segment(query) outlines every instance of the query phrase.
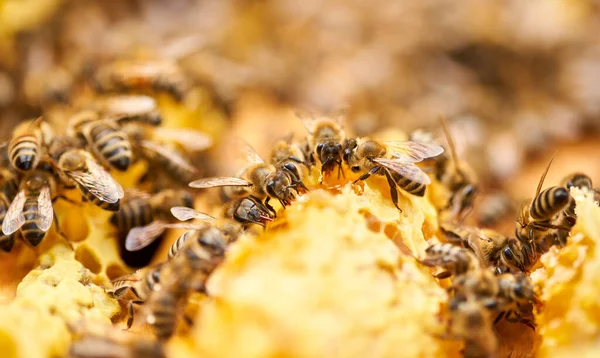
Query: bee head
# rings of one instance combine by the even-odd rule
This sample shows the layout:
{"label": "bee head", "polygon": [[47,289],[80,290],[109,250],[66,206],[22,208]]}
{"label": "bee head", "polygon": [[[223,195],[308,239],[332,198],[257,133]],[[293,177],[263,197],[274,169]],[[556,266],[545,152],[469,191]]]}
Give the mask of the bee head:
{"label": "bee head", "polygon": [[266,187],[267,194],[271,197],[288,202],[293,196],[290,186],[292,185],[292,181],[289,174],[284,171],[277,171],[268,181]]}
{"label": "bee head", "polygon": [[355,151],[358,145],[357,141],[354,137],[350,139],[346,139],[344,142],[343,149],[343,160],[348,164],[354,154]]}
{"label": "bee head", "polygon": [[321,171],[327,173],[331,172],[335,166],[341,164],[342,156],[342,144],[335,142],[324,142],[326,143],[321,143],[316,147],[317,154],[322,164],[322,168]]}

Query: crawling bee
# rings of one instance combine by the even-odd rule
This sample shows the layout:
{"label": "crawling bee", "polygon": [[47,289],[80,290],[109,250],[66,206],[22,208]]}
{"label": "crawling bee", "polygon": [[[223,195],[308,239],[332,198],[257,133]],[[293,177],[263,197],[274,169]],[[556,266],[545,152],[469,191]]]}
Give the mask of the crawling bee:
{"label": "crawling bee", "polygon": [[305,150],[306,156],[311,164],[315,164],[318,160],[321,165],[321,176],[330,174],[337,165],[338,171],[338,176],[343,175],[342,166],[342,143],[345,137],[344,131],[342,127],[342,119],[340,115],[335,118],[329,118],[325,117],[317,118],[306,116],[299,116],[303,123],[309,134]]}
{"label": "crawling bee", "polygon": [[22,238],[30,245],[34,247],[38,245],[44,239],[54,220],[54,213],[52,203],[53,195],[56,195],[57,184],[51,172],[46,170],[38,169],[27,173],[21,181],[20,190],[12,201],[5,214],[2,224],[2,231],[4,235],[10,236],[20,229]]}
{"label": "crawling bee", "polygon": [[468,300],[454,296],[449,302],[449,310],[450,316],[447,338],[456,339],[461,339],[465,341],[465,347],[463,353],[465,357],[496,357],[499,347],[498,340],[493,329],[493,325],[492,312],[476,300]]}
{"label": "crawling bee", "polygon": [[225,187],[223,193],[225,197],[231,199],[251,196],[260,201],[265,200],[265,205],[273,214],[275,211],[269,204],[270,198],[277,199],[284,208],[289,205],[295,197],[291,189],[299,187],[288,171],[279,170],[274,166],[264,162],[251,146],[246,143],[239,143],[243,148],[243,152],[250,164],[240,172],[237,177],[213,177],[200,179],[190,183],[189,186],[193,188],[202,188]]}
{"label": "crawling bee", "polygon": [[107,293],[116,299],[123,300],[128,302],[128,312],[129,316],[127,322],[127,329],[133,325],[134,317],[134,305],[143,304],[152,292],[160,289],[160,271],[162,264],[151,266],[138,270],[134,273],[125,275],[112,280],[112,289],[107,290]]}
{"label": "crawling bee", "polygon": [[436,278],[444,278],[461,275],[467,272],[478,270],[480,268],[480,264],[477,258],[472,252],[467,249],[450,244],[444,243],[430,245],[425,251],[425,257],[419,260],[423,264],[427,266],[437,266],[442,268],[446,271],[436,275]]}
{"label": "crawling bee", "polygon": [[112,211],[118,211],[120,206],[120,201],[124,194],[123,188],[103,167],[99,165],[87,151],[70,147],[69,140],[62,140],[58,139],[51,146],[50,153],[62,180],[66,186],[77,186],[80,190],[85,200],[89,201],[105,210]]}
{"label": "crawling bee", "polygon": [[120,118],[119,124],[124,125],[133,122],[147,124],[153,126],[159,126],[162,122],[162,118],[158,110],[158,106],[154,98],[143,95],[114,95],[96,99],[89,108],[105,116]]}
{"label": "crawling bee", "polygon": [[373,174],[385,175],[389,185],[391,198],[395,206],[399,209],[397,186],[413,195],[424,196],[426,185],[431,182],[428,176],[418,167],[414,163],[424,159],[436,156],[443,152],[443,148],[435,144],[408,141],[402,142],[381,142],[370,140],[360,142],[356,139],[349,139],[344,142],[343,158],[354,173],[364,172],[356,181],[365,180]]}
{"label": "crawling bee", "polygon": [[136,157],[145,159],[149,165],[148,172],[154,173],[159,172],[164,173],[177,182],[188,184],[197,173],[196,169],[180,151],[164,144],[163,141],[175,142],[184,147],[187,151],[194,152],[205,150],[211,146],[212,142],[211,138],[201,132],[190,129],[181,130],[162,128],[154,129],[150,134],[146,128],[135,123],[123,127],[131,141]]}
{"label": "crawling bee", "polygon": [[43,122],[43,118],[40,117],[35,120],[24,123],[16,128],[8,145],[8,158],[13,168],[18,171],[24,172],[34,170],[38,165],[43,154],[44,146],[51,140],[52,134],[52,129]]}
{"label": "crawling bee", "polygon": [[[518,323],[522,323],[535,330],[535,326],[532,313],[525,310],[532,308],[531,304],[537,302],[534,291],[532,282],[528,276],[522,273],[511,274],[506,273],[501,275],[497,276],[498,287],[499,291],[498,295],[499,299],[503,301],[503,311],[495,318],[495,323],[499,322],[503,318],[509,322]],[[529,315],[523,317],[524,313]]]}
{"label": "crawling bee", "polygon": [[441,119],[441,125],[447,140],[450,156],[446,155],[440,155],[434,158],[435,166],[435,175],[437,180],[450,191],[451,195],[445,208],[442,209],[440,214],[444,221],[451,221],[455,220],[462,221],[467,214],[471,211],[478,189],[478,183],[475,175],[464,162],[459,160],[450,132],[447,127],[445,120]]}
{"label": "crawling bee", "polygon": [[99,161],[104,165],[120,171],[126,171],[129,167],[132,161],[132,151],[130,142],[127,134],[123,132],[117,119],[109,117],[104,118],[99,116],[98,112],[90,111],[83,111],[70,118],[68,125],[69,129],[68,133],[72,136],[75,136],[86,142],[90,150]]}
{"label": "crawling bee", "polygon": [[93,79],[93,83],[98,90],[102,92],[132,92],[137,91],[146,92],[165,92],[172,96],[176,101],[182,101],[186,96],[190,88],[190,84],[180,69],[175,63],[166,61],[138,60],[122,60],[108,64],[99,68]]}
{"label": "crawling bee", "polygon": [[305,178],[306,174],[305,170],[308,165],[305,160],[304,153],[300,147],[291,142],[293,136],[289,136],[288,138],[278,141],[273,147],[271,154],[270,162],[277,168],[288,172],[292,178],[292,182],[297,192],[300,190],[307,193],[308,189],[304,184],[302,180]]}
{"label": "crawling bee", "polygon": [[591,178],[587,175],[583,173],[572,173],[564,178],[561,182],[561,186],[566,187],[569,191],[572,187],[576,187],[581,189],[584,188],[594,192],[594,198],[596,203],[600,203],[600,189],[594,188],[592,182]]}

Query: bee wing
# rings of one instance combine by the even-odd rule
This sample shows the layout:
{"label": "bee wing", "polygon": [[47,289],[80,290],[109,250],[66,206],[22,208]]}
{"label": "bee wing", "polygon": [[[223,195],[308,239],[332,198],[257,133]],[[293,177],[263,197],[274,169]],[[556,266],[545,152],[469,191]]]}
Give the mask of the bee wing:
{"label": "bee wing", "polygon": [[205,221],[210,221],[215,220],[215,218],[207,214],[199,212],[191,208],[180,206],[176,207],[172,207],[170,210],[174,217],[181,221],[187,221],[193,219],[199,219]]}
{"label": "bee wing", "polygon": [[149,141],[142,141],[141,143],[142,147],[168,159],[173,162],[177,163],[180,166],[192,172],[196,172],[196,168],[178,153],[162,145]]}
{"label": "bee wing", "polygon": [[442,146],[433,143],[429,143],[414,141],[387,141],[383,143],[391,150],[393,156],[399,158],[405,158],[411,162],[419,162],[425,159],[437,156],[444,152],[444,150]]}
{"label": "bee wing", "polygon": [[228,186],[250,186],[253,184],[241,178],[233,177],[208,177],[210,178],[205,178],[194,181],[188,184],[191,188],[208,188]]}
{"label": "bee wing", "polygon": [[89,156],[86,161],[88,172],[78,171],[67,172],[67,175],[72,179],[87,189],[95,196],[101,200],[110,203],[115,203],[124,197],[124,191],[122,187],[103,167],[98,164]]}
{"label": "bee wing", "polygon": [[394,158],[390,159],[382,158],[376,158],[372,160],[378,164],[401,175],[402,176],[420,184],[430,184],[431,182],[430,178],[416,165],[401,158]]}
{"label": "bee wing", "polygon": [[153,242],[165,231],[166,227],[164,222],[158,221],[154,221],[148,225],[139,227],[135,227],[130,230],[125,240],[125,247],[127,251],[138,251],[144,248],[149,245]]}
{"label": "bee wing", "polygon": [[313,133],[318,123],[325,120],[335,122],[341,129],[343,126],[343,122],[345,111],[343,110],[338,111],[331,114],[331,116],[323,117],[325,116],[315,116],[314,114],[307,111],[300,110],[296,110],[295,114],[301,121],[306,130],[311,134]]}
{"label": "bee wing", "polygon": [[248,142],[243,139],[239,137],[234,137],[231,139],[231,143],[234,148],[241,153],[246,161],[251,164],[257,164],[264,163],[264,160],[262,158]]}
{"label": "bee wing", "polygon": [[160,128],[160,130],[155,131],[156,135],[157,136],[168,141],[173,141],[178,143],[190,151],[202,151],[212,146],[213,142],[211,137],[202,132],[191,129]]}
{"label": "bee wing", "polygon": [[54,212],[53,209],[50,188],[46,185],[41,191],[38,197],[38,215],[37,219],[36,224],[40,230],[44,231],[48,231],[52,225]]}
{"label": "bee wing", "polygon": [[16,196],[10,205],[3,220],[2,225],[2,232],[6,235],[10,235],[17,231],[25,222],[25,217],[23,211],[24,205],[26,200],[25,191],[20,191]]}

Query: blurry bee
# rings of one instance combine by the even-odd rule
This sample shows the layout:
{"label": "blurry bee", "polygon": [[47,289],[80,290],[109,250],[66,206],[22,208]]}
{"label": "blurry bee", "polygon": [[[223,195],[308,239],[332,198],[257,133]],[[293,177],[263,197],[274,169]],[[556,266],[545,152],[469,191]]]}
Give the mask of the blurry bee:
{"label": "blurry bee", "polygon": [[489,227],[496,225],[513,210],[513,203],[511,199],[507,194],[500,192],[495,192],[483,197],[476,214],[477,216],[477,222],[479,226]]}
{"label": "blurry bee", "polygon": [[128,302],[128,312],[129,316],[127,322],[127,329],[131,328],[134,320],[134,305],[145,303],[151,292],[156,291],[160,289],[160,270],[163,264],[151,266],[135,271],[134,273],[125,275],[112,280],[113,287],[106,291],[110,296],[119,300],[123,300]]}
{"label": "blurry bee", "polygon": [[430,245],[425,251],[425,257],[420,259],[419,262],[427,266],[437,266],[443,268],[445,271],[435,276],[437,278],[441,279],[453,276],[458,276],[471,271],[478,270],[480,266],[476,256],[472,252],[467,249],[446,243]]}
{"label": "blurry bee", "polygon": [[342,142],[345,137],[345,133],[342,127],[342,116],[338,116],[334,118],[321,117],[317,118],[299,115],[303,123],[309,134],[307,141],[306,152],[306,156],[311,164],[315,164],[318,159],[321,165],[321,182],[323,175],[329,175],[337,165],[338,171],[338,176],[343,175],[342,166],[342,151],[343,153]]}
{"label": "blurry bee", "polygon": [[561,185],[565,187],[569,190],[573,187],[576,187],[581,189],[584,188],[594,192],[594,199],[596,203],[600,203],[600,189],[593,187],[591,178],[587,175],[583,173],[574,173],[569,175],[562,180]]}
{"label": "blurry bee", "polygon": [[224,196],[230,199],[251,196],[259,200],[265,199],[265,205],[271,212],[275,213],[275,211],[269,204],[270,198],[277,199],[284,208],[292,202],[295,197],[291,189],[296,188],[299,184],[295,184],[293,179],[288,171],[279,170],[272,165],[264,162],[261,158],[250,145],[244,142],[239,144],[243,147],[243,152],[250,165],[245,168],[239,173],[238,177],[213,177],[200,179],[190,183],[189,186],[193,188],[203,188],[224,187],[223,192]]}
{"label": "blurry bee", "polygon": [[12,167],[19,171],[30,171],[36,168],[43,154],[44,147],[51,139],[51,128],[44,123],[41,116],[35,120],[24,123],[16,128],[8,145],[8,157]]}
{"label": "blurry bee", "polygon": [[459,161],[454,144],[449,130],[443,117],[440,122],[448,144],[450,155],[440,155],[435,158],[435,175],[437,180],[450,191],[451,195],[447,205],[440,211],[444,221],[451,221],[457,219],[460,223],[471,210],[478,190],[478,186],[476,176],[464,162]]}
{"label": "blurry bee", "polygon": [[461,298],[453,297],[449,302],[449,308],[450,318],[447,337],[455,339],[461,339],[465,340],[465,347],[463,353],[464,357],[496,357],[499,346],[497,338],[493,329],[492,312],[481,305],[481,303],[475,300],[466,300]]}
{"label": "blurry bee", "polygon": [[252,197],[244,197],[242,198],[235,199],[228,203],[225,210],[225,217],[231,218],[240,223],[245,225],[250,224],[254,224],[265,227],[266,223],[273,221],[273,217],[269,209],[260,201]]}
{"label": "blurry bee", "polygon": [[61,175],[66,184],[73,183],[78,186],[84,199],[91,202],[96,205],[105,210],[112,211],[118,211],[120,206],[120,201],[124,194],[123,188],[103,167],[99,165],[87,151],[79,149],[74,149],[63,145],[64,143],[55,142],[58,145],[52,146],[51,154]]}
{"label": "blurry bee", "polygon": [[304,184],[302,180],[305,176],[305,168],[309,165],[305,162],[304,153],[300,147],[291,142],[293,136],[289,136],[288,138],[278,141],[273,147],[271,154],[270,162],[278,169],[287,171],[290,175],[292,179],[292,184],[296,186],[294,188],[299,194],[299,191],[307,192],[308,188]]}
{"label": "blurry bee", "polygon": [[488,270],[482,269],[475,269],[456,276],[453,280],[451,288],[454,292],[454,297],[461,297],[465,299],[469,299],[476,300],[482,304],[486,309],[494,310],[498,308],[499,304],[498,297],[499,293],[499,289],[496,277],[493,273]]}
{"label": "blurry bee", "polygon": [[158,110],[158,106],[154,98],[143,95],[114,95],[96,99],[90,108],[106,116],[113,116],[119,118],[119,124],[123,125],[133,122],[147,124],[153,126],[159,126],[162,122],[162,118]]}
{"label": "blurry bee", "polygon": [[[360,143],[355,139],[347,139],[344,144],[343,159],[355,173],[364,172],[355,182],[363,180],[374,174],[385,175],[389,185],[391,198],[395,206],[399,209],[397,186],[415,196],[424,196],[426,185],[431,183],[429,177],[418,167],[414,163],[419,162],[424,159],[436,156],[443,152],[443,148],[435,144],[408,141],[382,142],[371,140],[364,141]],[[389,154],[390,158],[385,158]]]}
{"label": "blurry bee", "polygon": [[180,69],[174,62],[145,60],[124,60],[113,62],[98,69],[93,79],[93,83],[100,92],[133,92],[137,91],[148,92],[165,92],[169,94],[177,101],[182,101],[186,96],[190,88],[190,84]]}
{"label": "blurry bee", "polygon": [[[498,297],[504,301],[504,307],[502,312],[495,318],[495,323],[499,322],[503,318],[509,322],[518,323],[522,323],[535,330],[535,324],[531,312],[523,312],[525,307],[532,308],[531,303],[537,302],[531,280],[528,276],[522,273],[511,274],[505,273],[497,277],[499,292]],[[523,317],[523,313],[529,313],[530,316]]]}
{"label": "blurry bee", "polygon": [[[13,248],[16,236],[16,232],[10,235],[6,235],[2,233],[0,236],[0,249],[6,252],[10,252]],[[6,196],[3,192],[0,192],[0,222],[3,222],[11,202]]]}
{"label": "blurry bee", "polygon": [[546,175],[555,156],[553,156],[547,166],[538,184],[533,200],[523,203],[518,213],[516,224],[516,235],[519,241],[528,243],[534,247],[536,253],[541,254],[546,253],[550,246],[556,243],[556,230],[564,230],[567,234],[570,230],[570,227],[559,227],[553,222],[553,218],[564,209],[569,203],[571,197],[567,189],[563,187],[556,186],[541,190]]}
{"label": "blurry bee", "polygon": [[117,119],[111,117],[101,118],[97,112],[91,111],[83,111],[70,118],[68,125],[70,135],[78,137],[85,141],[93,154],[104,165],[120,171],[126,171],[129,167],[132,161],[132,153],[131,144],[126,133],[122,131],[119,123]]}
{"label": "blurry bee", "polygon": [[54,220],[54,213],[52,203],[52,195],[57,191],[56,182],[53,176],[50,172],[43,170],[37,170],[27,173],[23,178],[20,186],[20,190],[12,201],[5,214],[2,224],[2,231],[4,235],[9,236],[13,234],[19,229],[24,240],[30,245],[34,247],[38,245],[44,239]]}

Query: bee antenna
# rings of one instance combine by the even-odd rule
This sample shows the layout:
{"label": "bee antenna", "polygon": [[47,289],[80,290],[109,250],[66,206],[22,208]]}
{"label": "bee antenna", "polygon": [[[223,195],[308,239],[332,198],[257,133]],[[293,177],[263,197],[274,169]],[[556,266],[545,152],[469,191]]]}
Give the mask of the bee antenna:
{"label": "bee antenna", "polygon": [[551,165],[557,153],[557,151],[555,151],[550,160],[545,170],[542,175],[538,184],[534,198],[538,196],[541,191],[543,184],[543,183]]}
{"label": "bee antenna", "polygon": [[453,162],[455,172],[459,172],[459,165],[458,158],[453,140],[444,116],[440,115],[439,120],[441,125],[448,144]]}

